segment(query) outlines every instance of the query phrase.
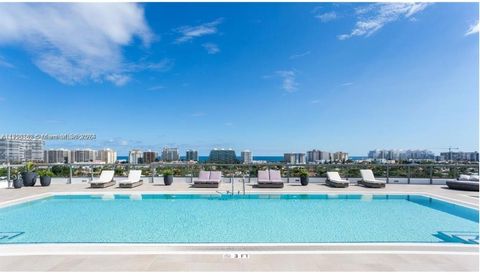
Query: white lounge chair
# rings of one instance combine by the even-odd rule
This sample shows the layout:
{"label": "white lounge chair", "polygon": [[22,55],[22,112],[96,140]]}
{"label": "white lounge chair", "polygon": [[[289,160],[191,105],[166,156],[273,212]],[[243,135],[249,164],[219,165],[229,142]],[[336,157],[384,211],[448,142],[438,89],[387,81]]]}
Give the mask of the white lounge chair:
{"label": "white lounge chair", "polygon": [[90,187],[93,188],[105,188],[110,186],[115,185],[115,181],[113,179],[114,175],[114,171],[112,170],[106,170],[102,171],[100,176],[99,179],[91,181],[90,183]]}
{"label": "white lounge chair", "polygon": [[326,184],[329,186],[337,188],[345,188],[349,186],[349,181],[341,178],[338,172],[327,172],[327,177]]}
{"label": "white lounge chair", "polygon": [[369,188],[384,188],[385,186],[385,181],[375,179],[375,177],[372,171],[373,170],[360,170],[361,176],[362,176],[362,180],[359,180],[358,183],[359,184]]}
{"label": "white lounge chair", "polygon": [[130,170],[129,172],[128,179],[119,182],[119,187],[122,188],[131,188],[139,186],[143,184],[143,180],[141,178],[141,170]]}

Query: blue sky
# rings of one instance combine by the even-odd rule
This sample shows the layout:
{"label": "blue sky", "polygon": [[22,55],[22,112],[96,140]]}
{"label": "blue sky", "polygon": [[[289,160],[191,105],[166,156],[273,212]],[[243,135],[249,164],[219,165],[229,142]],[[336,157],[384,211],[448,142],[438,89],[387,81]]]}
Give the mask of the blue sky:
{"label": "blue sky", "polygon": [[47,147],[112,147],[122,155],[132,148],[160,150],[164,146],[178,146],[182,153],[189,147],[206,154],[213,147],[231,147],[237,150],[250,149],[257,155],[275,155],[293,151],[303,152],[314,148],[331,151],[346,151],[353,155],[366,155],[367,151],[375,148],[430,149],[437,152],[452,145],[466,151],[478,150],[478,110],[479,70],[478,3],[393,4],[265,3],[167,3],[93,5],[89,4],[0,4],[0,133],[95,133],[98,140],[91,142],[48,142]]}

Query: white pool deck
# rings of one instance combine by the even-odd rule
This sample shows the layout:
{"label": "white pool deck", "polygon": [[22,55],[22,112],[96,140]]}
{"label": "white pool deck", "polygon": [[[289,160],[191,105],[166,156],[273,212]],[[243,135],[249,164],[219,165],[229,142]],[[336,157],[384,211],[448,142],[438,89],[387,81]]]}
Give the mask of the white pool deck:
{"label": "white pool deck", "polygon": [[[36,245],[0,245],[0,271],[479,271],[479,245],[445,244],[253,244],[182,244],[176,245],[154,244],[38,244]],[[219,189],[201,188],[193,188],[183,178],[179,178],[170,186],[165,186],[161,180],[155,179],[155,183],[150,183],[146,178],[143,185],[132,189],[120,189],[115,186],[103,189],[90,189],[87,183],[78,180],[71,184],[64,184],[64,181],[55,181],[49,187],[26,187],[19,189],[0,188],[0,207],[53,194],[110,193],[211,193],[231,191],[231,183],[223,183]],[[261,189],[253,187],[251,183],[246,183],[245,193],[318,193],[393,194],[397,193],[422,194],[474,208],[478,208],[478,192],[471,192],[450,190],[443,185],[389,184],[383,189],[371,189],[353,185],[345,189],[332,188],[316,183],[303,186],[296,183],[286,184],[283,189]],[[236,180],[234,186],[235,193],[243,191],[243,182]]]}

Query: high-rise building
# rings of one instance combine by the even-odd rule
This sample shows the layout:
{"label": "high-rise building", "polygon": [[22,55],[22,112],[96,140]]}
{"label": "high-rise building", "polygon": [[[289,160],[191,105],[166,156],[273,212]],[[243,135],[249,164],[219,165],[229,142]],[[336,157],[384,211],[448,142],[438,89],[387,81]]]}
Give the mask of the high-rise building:
{"label": "high-rise building", "polygon": [[129,151],[129,157],[128,159],[130,164],[142,164],[143,162],[143,155],[142,151],[141,151],[137,149],[132,149],[134,150]]}
{"label": "high-rise building", "polygon": [[22,163],[28,161],[39,162],[43,162],[44,154],[43,150],[44,142],[43,140],[36,139],[28,140],[6,139],[0,139],[0,162]]}
{"label": "high-rise building", "polygon": [[116,162],[117,158],[117,154],[114,150],[107,148],[108,149],[104,149],[96,151],[96,159],[94,160],[98,161],[103,162],[107,164],[112,164]]}
{"label": "high-rise building", "polygon": [[178,149],[176,148],[169,148],[165,147],[162,151],[162,161],[167,162],[179,161],[179,156]]}
{"label": "high-rise building", "polygon": [[284,162],[288,164],[305,164],[306,162],[305,153],[284,153]]}
{"label": "high-rise building", "polygon": [[214,148],[216,149],[211,150],[209,156],[209,160],[208,158],[209,163],[226,164],[234,164],[238,163],[235,152],[233,149],[218,149]]}
{"label": "high-rise building", "polygon": [[250,150],[245,150],[241,152],[241,159],[242,163],[247,164],[251,164],[253,162],[253,158],[252,153]]}
{"label": "high-rise building", "polygon": [[67,163],[71,162],[71,158],[70,160],[71,155],[70,150],[64,149],[50,149],[44,151],[44,162],[47,163]]}
{"label": "high-rise building", "polygon": [[143,153],[143,161],[145,164],[149,164],[155,162],[157,158],[158,155],[157,152],[156,152],[149,150],[144,152]]}
{"label": "high-rise building", "polygon": [[319,150],[313,149],[315,150],[307,151],[307,162],[310,163],[317,163],[330,161],[332,158],[332,154],[329,152]]}
{"label": "high-rise building", "polygon": [[96,156],[96,151],[91,149],[74,149],[76,150],[71,150],[70,155],[70,159],[72,163],[88,163],[97,161]]}
{"label": "high-rise building", "polygon": [[337,152],[333,153],[333,161],[338,162],[344,162],[348,160],[348,153],[344,152]]}
{"label": "high-rise building", "polygon": [[198,151],[194,150],[190,150],[192,149],[186,151],[186,161],[197,161],[197,163],[199,159],[198,155]]}
{"label": "high-rise building", "polygon": [[387,150],[380,150],[376,149],[368,152],[368,158],[374,159],[397,160],[431,160],[435,159],[433,152],[426,150],[393,150],[395,149]]}
{"label": "high-rise building", "polygon": [[444,152],[440,153],[441,160],[442,159],[446,161],[471,161],[475,162],[475,161],[479,162],[479,154],[476,150],[475,152]]}

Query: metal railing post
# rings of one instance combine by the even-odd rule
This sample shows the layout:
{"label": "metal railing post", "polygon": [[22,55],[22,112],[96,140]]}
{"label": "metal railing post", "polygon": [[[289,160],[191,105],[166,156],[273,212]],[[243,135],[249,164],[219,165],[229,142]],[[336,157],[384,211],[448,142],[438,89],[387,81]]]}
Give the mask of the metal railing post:
{"label": "metal railing post", "polygon": [[246,190],[245,183],[245,177],[243,180],[243,195],[245,195],[245,188]]}
{"label": "metal railing post", "polygon": [[194,166],[192,165],[189,166],[190,170],[190,177],[191,175],[190,179],[190,183],[193,183],[193,179],[194,175],[193,177],[194,169],[193,170]]}
{"label": "metal railing post", "polygon": [[94,177],[93,173],[94,175],[94,166],[93,165],[89,168],[91,168],[90,180],[93,181]]}
{"label": "metal railing post", "polygon": [[73,170],[72,165],[69,165],[69,177],[67,181],[67,184],[72,184],[73,172]]}
{"label": "metal railing post", "polygon": [[433,184],[433,166],[432,164],[429,168],[429,174],[430,180],[430,184]]}
{"label": "metal railing post", "polygon": [[154,181],[155,167],[153,163],[152,162],[150,166],[151,170],[151,174],[150,183],[154,183]]}
{"label": "metal railing post", "polygon": [[250,164],[248,167],[248,183],[251,183],[251,171],[252,167]]}
{"label": "metal railing post", "polygon": [[10,188],[11,186],[11,168],[10,164],[7,164],[7,187]]}
{"label": "metal railing post", "polygon": [[389,171],[390,167],[388,163],[386,166],[386,182],[388,185],[389,181]]}
{"label": "metal railing post", "polygon": [[411,168],[408,164],[407,166],[407,172],[408,182],[406,183],[410,184],[411,172]]}
{"label": "metal railing post", "polygon": [[287,171],[287,183],[290,183],[290,167],[287,163],[286,167]]}

